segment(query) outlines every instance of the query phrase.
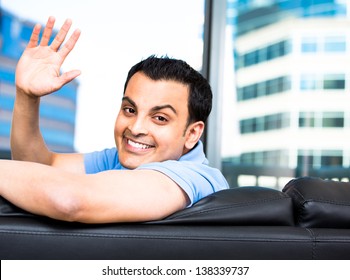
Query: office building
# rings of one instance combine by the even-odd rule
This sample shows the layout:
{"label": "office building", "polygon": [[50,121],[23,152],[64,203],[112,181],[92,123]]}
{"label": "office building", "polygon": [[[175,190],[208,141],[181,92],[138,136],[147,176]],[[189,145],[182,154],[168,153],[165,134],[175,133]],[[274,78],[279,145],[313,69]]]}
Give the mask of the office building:
{"label": "office building", "polygon": [[[242,172],[248,174],[251,167],[262,167],[251,171],[261,174],[268,170],[269,175],[278,177],[281,170],[289,170],[285,176],[313,175],[315,170],[350,167],[350,82],[350,22],[349,11],[346,2],[333,0],[311,1],[238,1],[229,1],[234,29],[235,82],[237,91],[237,101],[236,107],[240,133],[239,142],[240,154],[238,158],[225,158],[224,162],[235,162]],[[282,186],[286,181],[279,183],[273,180],[273,184]],[[257,179],[252,184],[259,184]]]}
{"label": "office building", "polygon": [[240,164],[260,166],[285,167],[297,170],[296,175],[308,175],[310,170],[322,168],[337,167],[350,168],[350,83],[350,20],[346,3],[342,1],[321,0],[323,1],[235,1],[237,10],[235,16],[234,43],[237,95],[237,112],[240,129]]}

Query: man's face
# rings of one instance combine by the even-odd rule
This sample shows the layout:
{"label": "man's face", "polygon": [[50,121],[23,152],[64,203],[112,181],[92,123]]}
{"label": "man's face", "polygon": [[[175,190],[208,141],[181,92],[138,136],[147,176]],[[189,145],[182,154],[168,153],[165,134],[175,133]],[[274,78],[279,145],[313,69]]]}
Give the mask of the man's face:
{"label": "man's face", "polygon": [[128,84],[122,101],[121,108],[115,123],[115,139],[120,161],[123,166],[130,169],[134,169],[144,163],[157,162],[168,160],[177,160],[190,149],[191,144],[187,143],[189,133],[186,133],[187,129],[187,121],[189,116],[188,107],[188,98],[189,90],[187,86],[175,81],[153,81],[141,72],[137,72],[130,80]]}

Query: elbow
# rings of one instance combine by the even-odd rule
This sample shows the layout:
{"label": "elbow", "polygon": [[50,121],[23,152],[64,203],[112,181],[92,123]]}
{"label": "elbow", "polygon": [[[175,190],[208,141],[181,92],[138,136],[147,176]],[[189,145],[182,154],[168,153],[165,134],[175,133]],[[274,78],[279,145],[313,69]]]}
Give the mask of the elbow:
{"label": "elbow", "polygon": [[71,222],[79,222],[80,220],[81,214],[83,211],[83,204],[80,198],[71,194],[62,195],[61,193],[61,195],[57,195],[51,198],[50,200],[51,206],[50,208],[52,211],[50,216],[53,218],[64,221]]}

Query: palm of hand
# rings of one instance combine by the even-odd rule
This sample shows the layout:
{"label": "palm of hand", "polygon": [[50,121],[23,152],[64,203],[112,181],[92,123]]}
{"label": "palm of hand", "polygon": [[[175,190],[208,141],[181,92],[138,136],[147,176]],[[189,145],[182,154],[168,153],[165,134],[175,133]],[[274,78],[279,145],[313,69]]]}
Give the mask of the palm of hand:
{"label": "palm of hand", "polygon": [[61,74],[60,69],[66,57],[74,47],[80,35],[80,30],[75,30],[67,42],[63,45],[62,45],[71,25],[71,21],[67,19],[50,45],[48,45],[55,21],[54,17],[50,17],[47,23],[42,36],[40,44],[38,46],[40,30],[40,25],[35,26],[29,42],[17,65],[16,74],[16,84],[17,90],[33,97],[40,97],[51,93],[60,89],[61,87],[75,78],[80,74],[80,71],[76,70],[71,71]]}
{"label": "palm of hand", "polygon": [[28,94],[40,97],[55,91],[59,89],[61,85],[58,80],[60,76],[60,68],[63,62],[63,60],[59,53],[54,51],[48,46],[38,46],[34,48],[26,49],[18,63],[16,73],[16,82],[18,87],[19,87]]}

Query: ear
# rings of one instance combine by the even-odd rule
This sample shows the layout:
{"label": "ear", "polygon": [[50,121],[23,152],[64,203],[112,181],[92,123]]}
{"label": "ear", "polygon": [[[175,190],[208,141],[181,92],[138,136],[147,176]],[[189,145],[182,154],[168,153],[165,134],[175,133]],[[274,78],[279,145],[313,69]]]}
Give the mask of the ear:
{"label": "ear", "polygon": [[185,137],[186,137],[185,148],[188,150],[190,150],[196,145],[200,138],[204,130],[204,126],[205,126],[204,122],[200,121],[199,121],[189,125],[186,130]]}

